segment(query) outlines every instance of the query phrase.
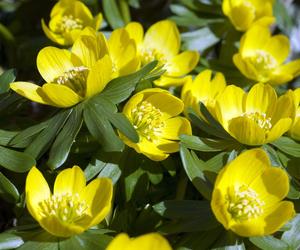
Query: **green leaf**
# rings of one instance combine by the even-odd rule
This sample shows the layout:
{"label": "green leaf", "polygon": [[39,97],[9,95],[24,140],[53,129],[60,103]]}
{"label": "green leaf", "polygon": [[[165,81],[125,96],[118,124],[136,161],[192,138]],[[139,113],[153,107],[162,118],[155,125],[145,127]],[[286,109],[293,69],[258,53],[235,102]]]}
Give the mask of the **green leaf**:
{"label": "green leaf", "polygon": [[[272,250],[277,249],[284,250],[288,250],[290,249],[288,245],[288,244],[283,241],[272,236],[265,236],[261,237],[252,237],[248,239],[252,242],[252,243],[258,247],[263,250]],[[292,249],[296,249],[298,248],[294,248]]]}
{"label": "green leaf", "polygon": [[14,172],[21,173],[26,172],[32,167],[36,165],[36,163],[34,159],[29,155],[25,153],[16,151],[9,149],[0,146],[0,165]]}
{"label": "green leaf", "polygon": [[274,16],[276,17],[276,24],[277,24],[283,33],[289,34],[291,30],[293,27],[293,21],[292,16],[294,15],[290,15],[287,9],[285,4],[280,0],[276,0],[274,4],[273,5]]}
{"label": "green leaf", "polygon": [[13,249],[20,247],[24,242],[23,242],[22,238],[13,234],[7,233],[6,234],[5,232],[0,234],[0,250]]}
{"label": "green leaf", "polygon": [[120,28],[125,26],[125,23],[123,19],[117,4],[116,1],[117,0],[104,0],[102,1],[103,5],[103,8],[106,19],[112,28],[115,29]]}
{"label": "green leaf", "polygon": [[19,199],[19,194],[18,190],[11,181],[7,178],[0,172],[0,197],[1,197],[8,202],[17,203]]}
{"label": "green leaf", "polygon": [[62,127],[72,111],[72,109],[66,109],[61,111],[53,117],[47,121],[47,128],[46,128],[40,132],[38,136],[34,139],[32,143],[26,148],[25,152],[31,155],[35,158],[39,158],[51,145],[52,142]]}
{"label": "green leaf", "polygon": [[300,157],[300,143],[297,142],[291,139],[292,138],[284,137],[283,136],[281,137],[275,141],[270,143],[271,144],[283,152],[293,156],[296,157]]}
{"label": "green leaf", "polygon": [[84,120],[92,136],[102,145],[103,149],[104,150],[108,152],[113,151],[122,151],[124,147],[124,144],[116,134],[110,123],[103,113],[98,109],[97,108],[93,102],[87,102],[85,106],[83,114],[84,114]]}
{"label": "green leaf", "polygon": [[12,131],[8,131],[0,129],[0,145],[5,146],[9,145],[9,143],[18,133],[19,132]]}
{"label": "green leaf", "polygon": [[188,177],[193,184],[196,188],[206,199],[210,200],[211,198],[213,186],[212,184],[207,178],[203,172],[202,168],[201,170],[201,165],[204,165],[204,162],[200,161],[200,160],[193,157],[188,149],[181,145],[180,150],[180,154],[183,165],[186,173]]}
{"label": "green leaf", "polygon": [[49,155],[49,159],[47,163],[50,167],[51,169],[55,169],[61,166],[66,160],[69,154],[72,145],[82,125],[83,120],[82,117],[82,105],[78,105],[72,109],[71,113],[68,118],[63,127],[57,136],[51,148]]}
{"label": "green leaf", "polygon": [[10,85],[9,84],[15,81],[16,77],[16,71],[15,69],[11,69],[6,71],[0,75],[0,94],[6,93],[10,89]]}
{"label": "green leaf", "polygon": [[131,94],[134,90],[137,84],[143,79],[147,79],[146,75],[150,72],[156,67],[158,61],[154,61],[148,64],[138,71],[132,74],[114,79],[110,82],[108,84],[106,87],[99,95],[103,96],[111,102],[115,104],[117,104],[127,99]]}
{"label": "green leaf", "polygon": [[291,224],[291,228],[287,231],[284,232],[281,239],[290,247],[287,249],[299,249],[300,245],[300,216],[298,213],[297,216],[293,218],[293,220],[288,223]]}

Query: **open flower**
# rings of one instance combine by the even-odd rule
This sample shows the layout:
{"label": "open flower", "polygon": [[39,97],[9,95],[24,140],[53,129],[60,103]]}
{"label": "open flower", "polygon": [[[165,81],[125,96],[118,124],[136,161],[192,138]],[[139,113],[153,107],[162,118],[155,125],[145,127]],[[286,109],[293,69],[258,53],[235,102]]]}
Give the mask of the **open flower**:
{"label": "open flower", "polygon": [[288,82],[300,74],[300,59],[283,64],[289,55],[290,49],[289,39],[283,35],[277,35],[271,36],[270,30],[266,27],[262,27],[257,25],[248,30],[241,39],[239,52],[233,56],[233,61],[236,66],[245,76],[258,82],[273,84],[274,85],[279,84],[283,84]]}
{"label": "open flower", "polygon": [[129,238],[127,234],[123,233],[117,235],[111,242],[106,249],[107,250],[141,250],[139,249],[148,250],[172,250],[171,246],[170,245],[166,239],[159,234],[157,233],[150,233],[140,236],[136,238]]}
{"label": "open flower", "polygon": [[33,101],[43,104],[59,107],[70,107],[92,96],[101,92],[112,78],[112,62],[109,56],[104,54],[107,53],[105,41],[103,35],[99,35],[97,41],[89,36],[84,36],[80,39],[77,39],[73,46],[71,51],[50,47],[43,48],[39,53],[37,57],[37,67],[40,73],[47,83],[41,87],[35,84],[28,82],[15,82],[10,84],[11,89],[15,91],[19,94]]}
{"label": "open flower", "polygon": [[129,33],[131,38],[135,40],[139,51],[142,65],[144,65],[154,60],[158,60],[158,66],[163,66],[163,68],[166,72],[162,75],[160,79],[156,80],[155,84],[159,86],[168,86],[181,85],[187,80],[183,77],[195,68],[199,59],[199,54],[195,51],[185,51],[179,54],[181,44],[179,31],[175,23],[169,20],[164,20],[156,23],[151,26],[144,35],[143,26],[139,23],[133,22],[128,24],[125,28]]}
{"label": "open flower", "polygon": [[288,131],[294,118],[295,113],[294,96],[292,92],[290,91],[278,98],[274,89],[270,85],[258,83],[252,87],[248,94],[247,94],[239,87],[232,85],[227,86],[223,92],[217,97],[216,114],[217,118],[227,132],[229,133],[240,142],[247,145],[260,145],[271,142],[279,138],[283,134]]}
{"label": "open flower", "polygon": [[183,100],[185,107],[185,111],[189,107],[191,107],[200,114],[199,102],[202,102],[212,114],[214,113],[216,101],[216,97],[224,90],[226,86],[226,82],[224,77],[222,73],[218,73],[212,78],[212,70],[205,70],[197,75],[193,82],[191,78],[185,83],[182,89],[181,95],[181,99]]}
{"label": "open flower", "polygon": [[273,233],[280,229],[283,225],[295,215],[293,203],[288,201],[282,201],[286,196],[289,190],[289,180],[286,172],[282,169],[271,166],[270,161],[266,153],[261,149],[252,149],[243,153],[222,169],[216,180],[212,196],[211,205],[213,211],[218,221],[228,230],[232,230],[238,235],[246,237],[268,235]]}
{"label": "open flower", "polygon": [[86,27],[90,27],[95,30],[99,30],[102,20],[102,15],[100,12],[94,19],[90,11],[81,1],[73,0],[60,0],[53,8],[50,15],[49,29],[45,23],[42,19],[42,26],[43,30],[48,38],[57,43],[65,46],[72,45],[75,40],[80,36],[82,30]]}
{"label": "open flower", "polygon": [[294,91],[295,103],[296,112],[294,121],[289,131],[289,135],[294,139],[300,141],[300,88],[299,88]]}
{"label": "open flower", "polygon": [[186,118],[178,116],[183,110],[184,104],[180,99],[172,95],[167,91],[157,88],[152,89],[147,89],[136,94],[128,101],[124,107],[123,112],[125,114],[136,130],[139,136],[139,143],[133,143],[123,135],[121,135],[122,140],[129,146],[135,149],[138,153],[142,153],[152,160],[159,161],[166,159],[170,153],[178,152],[179,148],[179,134],[191,134],[191,127],[189,122]]}
{"label": "open flower", "polygon": [[77,166],[63,170],[59,173],[55,180],[53,194],[52,194],[46,181],[40,171],[34,166],[28,174],[26,181],[26,205],[33,218],[39,222],[40,226],[53,235],[60,237],[68,237],[77,234],[79,234],[93,226],[99,224],[109,212],[111,208],[111,204],[113,188],[112,181],[107,178],[97,178],[91,182],[86,187],[86,180],[83,171]]}
{"label": "open flower", "polygon": [[244,1],[238,0],[224,0],[222,4],[223,13],[229,18],[231,22],[237,30],[241,31],[245,31],[249,29],[253,25],[257,25],[268,26],[276,21],[273,15],[273,0],[267,0],[263,1],[257,0],[248,0]]}

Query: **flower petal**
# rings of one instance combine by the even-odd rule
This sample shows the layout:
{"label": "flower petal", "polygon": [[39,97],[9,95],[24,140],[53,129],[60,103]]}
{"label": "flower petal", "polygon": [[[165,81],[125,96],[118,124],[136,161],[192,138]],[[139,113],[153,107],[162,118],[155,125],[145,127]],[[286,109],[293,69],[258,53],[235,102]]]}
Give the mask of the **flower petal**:
{"label": "flower petal", "polygon": [[282,118],[284,119],[280,119],[272,128],[270,132],[268,133],[267,138],[265,143],[268,143],[274,141],[279,138],[286,132],[289,130],[292,124],[292,119],[290,118]]}
{"label": "flower petal", "polygon": [[62,195],[67,193],[72,194],[80,193],[85,187],[86,183],[85,175],[84,174],[80,167],[76,166],[64,170],[59,173],[55,180],[54,187],[54,195]]}
{"label": "flower petal", "polygon": [[177,27],[175,23],[169,20],[164,20],[156,23],[151,26],[147,31],[145,35],[144,42],[144,48],[146,49],[148,48],[155,49],[161,53],[168,58],[172,58],[174,56],[178,54],[180,47],[180,35]]}
{"label": "flower petal", "polygon": [[123,233],[120,233],[111,241],[106,249],[107,250],[119,250],[126,249],[126,248],[130,243],[131,241],[127,234]]}
{"label": "flower petal", "polygon": [[180,86],[185,84],[185,82],[187,82],[190,77],[191,76],[180,77],[176,77],[166,76],[164,73],[160,78],[154,81],[154,84],[159,87],[161,87]]}
{"label": "flower petal", "polygon": [[47,182],[44,178],[42,174],[37,168],[33,166],[29,172],[26,179],[26,185],[25,189],[26,199],[26,205],[28,210],[33,217],[34,217],[38,222],[41,217],[39,213],[39,203],[44,200],[49,198],[51,194],[50,189]]}
{"label": "flower petal", "polygon": [[134,40],[137,46],[141,45],[142,41],[143,41],[144,33],[143,27],[140,23],[136,22],[131,22],[125,26],[125,28],[129,34],[130,38]]}
{"label": "flower petal", "polygon": [[80,195],[85,202],[89,205],[88,211],[92,219],[90,222],[88,227],[90,227],[99,224],[105,217],[109,212],[111,209],[112,198],[113,190],[113,185],[111,179],[107,178],[96,178],[96,179],[89,183],[81,193]]}
{"label": "flower petal", "polygon": [[47,82],[51,82],[56,78],[62,75],[67,71],[74,67],[73,63],[71,61],[71,54],[68,50],[55,48],[56,47],[45,47],[38,53],[37,60],[37,67],[39,72],[45,80]]}
{"label": "flower petal", "polygon": [[290,45],[289,40],[286,36],[282,35],[276,35],[272,37],[268,40],[268,41],[262,49],[268,52],[277,60],[278,64],[282,64],[287,58],[289,54],[290,50]]}
{"label": "flower petal", "polygon": [[170,245],[166,239],[161,236],[157,233],[149,233],[145,235],[143,235],[133,239],[130,243],[127,249],[134,250],[141,250],[139,249],[148,250],[172,250],[171,246]]}
{"label": "flower petal", "polygon": [[45,94],[50,100],[51,101],[53,106],[60,107],[64,108],[73,106],[83,100],[82,99],[82,98],[71,89],[63,85],[49,83],[42,85],[42,89]]}
{"label": "flower petal", "polygon": [[95,63],[95,64],[91,69],[88,75],[87,81],[86,92],[86,97],[90,97],[101,92],[112,78],[112,63],[110,57],[107,55],[101,59]]}
{"label": "flower petal", "polygon": [[256,219],[247,220],[235,223],[232,223],[229,228],[234,232],[239,235],[245,237],[261,236],[264,235],[265,222],[260,218],[256,218]]}
{"label": "flower petal", "polygon": [[164,121],[165,125],[163,132],[163,135],[162,135],[164,139],[177,140],[179,140],[179,136],[182,134],[184,134],[191,135],[192,131],[190,123],[186,118],[182,117],[173,117],[175,118],[166,119],[168,120]]}
{"label": "flower petal", "polygon": [[66,46],[64,45],[69,45],[66,40],[66,39],[63,38],[62,35],[58,34],[55,33],[50,30],[45,23],[43,19],[41,20],[42,28],[45,34],[48,38],[54,42],[60,44],[58,45]]}

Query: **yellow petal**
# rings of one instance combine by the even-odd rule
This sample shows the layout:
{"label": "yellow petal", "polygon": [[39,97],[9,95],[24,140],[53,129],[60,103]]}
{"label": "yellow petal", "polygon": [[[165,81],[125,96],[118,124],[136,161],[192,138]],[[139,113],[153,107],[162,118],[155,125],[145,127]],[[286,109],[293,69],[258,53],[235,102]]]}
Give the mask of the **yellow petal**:
{"label": "yellow petal", "polygon": [[73,4],[69,5],[67,10],[72,16],[77,18],[81,20],[82,21],[84,26],[92,26],[93,18],[93,17],[88,7],[83,3],[79,1],[74,1]]}
{"label": "yellow petal", "polygon": [[162,139],[157,140],[156,145],[157,145],[157,149],[163,151],[165,155],[166,154],[174,153],[179,151],[179,142],[177,141],[173,141],[164,139],[160,138]]}
{"label": "yellow petal", "polygon": [[54,187],[54,195],[67,194],[65,193],[73,194],[80,193],[84,188],[86,184],[86,181],[85,176],[83,172],[80,167],[76,166],[64,170],[59,173],[55,180]]}
{"label": "yellow petal", "polygon": [[288,91],[283,95],[279,97],[277,102],[275,111],[272,117],[271,123],[274,124],[278,121],[283,118],[291,118],[295,116],[296,109],[294,101],[294,96]]}
{"label": "yellow petal", "polygon": [[82,98],[71,89],[63,85],[49,83],[42,85],[42,89],[45,94],[50,100],[51,101],[53,106],[60,107],[64,108],[73,106],[83,100],[82,99]]}
{"label": "yellow petal", "polygon": [[109,212],[111,209],[113,186],[111,179],[107,178],[96,178],[96,179],[89,183],[81,193],[80,195],[85,202],[89,205],[88,209],[88,213],[89,213],[92,219],[89,224],[89,227],[99,224],[105,217]]}
{"label": "yellow petal", "polygon": [[255,112],[264,113],[268,116],[266,117],[271,117],[275,108],[275,104],[277,100],[277,96],[275,91],[271,86],[263,84],[257,84],[252,87],[247,96],[246,103],[246,112]]}
{"label": "yellow petal", "polygon": [[258,73],[256,69],[255,69],[253,65],[246,60],[243,59],[241,54],[239,53],[238,53],[233,56],[233,61],[235,65],[243,75],[245,75],[247,78],[257,80],[258,76],[257,77]]}
{"label": "yellow petal", "polygon": [[42,23],[42,28],[46,36],[51,40],[56,43],[59,43],[57,44],[64,46],[69,45],[71,45],[66,42],[68,41],[61,36],[63,35],[57,34],[55,33],[50,30],[45,23],[43,19],[42,18],[41,25]]}
{"label": "yellow petal", "polygon": [[87,81],[86,92],[86,97],[90,97],[101,92],[112,78],[112,64],[111,60],[107,54],[106,56],[105,56],[101,59],[95,63],[95,64],[91,69],[88,75]]}
{"label": "yellow petal", "polygon": [[281,66],[280,67],[280,71],[287,73],[285,74],[290,74],[294,76],[295,77],[299,76],[300,74],[300,59],[298,59],[293,61],[292,61]]}
{"label": "yellow petal", "polygon": [[140,249],[147,250],[172,250],[171,246],[170,245],[166,239],[161,236],[157,233],[148,233],[150,234],[143,235],[136,238],[132,240],[127,248],[129,250],[142,250]]}
{"label": "yellow petal", "polygon": [[60,76],[65,72],[69,70],[74,67],[73,63],[71,61],[71,54],[68,50],[60,49],[53,47],[46,47],[41,50],[38,54],[37,59],[37,67],[39,71],[39,72],[46,81],[47,82],[51,82],[56,78]]}
{"label": "yellow petal", "polygon": [[300,141],[300,118],[299,116],[297,117],[296,118],[289,132],[290,136],[294,139]]}
{"label": "yellow petal", "polygon": [[129,245],[131,241],[127,234],[123,233],[120,233],[111,241],[106,249],[107,250],[124,250]]}
{"label": "yellow petal", "polygon": [[139,46],[142,42],[143,41],[144,33],[143,27],[140,23],[136,22],[131,22],[125,26],[125,28],[129,34],[130,38],[134,40],[137,46]]}
{"label": "yellow petal", "polygon": [[163,132],[163,138],[173,140],[179,140],[179,135],[184,134],[191,135],[191,131],[192,132],[190,123],[186,118],[182,117],[176,117],[168,119],[164,122],[165,126]]}
{"label": "yellow petal", "polygon": [[292,124],[292,119],[290,118],[284,118],[282,119],[281,119],[274,125],[269,133],[268,132],[267,138],[265,143],[268,143],[274,141],[279,138],[286,132],[288,131]]}
{"label": "yellow petal", "polygon": [[32,101],[37,102],[43,104],[47,104],[52,105],[52,103],[49,99],[43,92],[42,88],[39,86],[35,84],[33,84],[29,82],[15,82],[10,84],[10,88],[22,96]]}
{"label": "yellow petal", "polygon": [[254,50],[263,48],[268,42],[271,36],[270,32],[268,27],[258,26],[254,26],[247,31],[243,36],[241,40],[240,48],[240,52],[245,53],[250,50]]}
{"label": "yellow petal", "polygon": [[289,40],[286,36],[282,35],[275,35],[269,39],[263,48],[263,50],[267,51],[268,52],[277,60],[278,64],[282,64],[287,58],[289,54],[290,50],[290,47]]}
{"label": "yellow petal", "polygon": [[273,211],[266,215],[264,219],[266,225],[264,229],[264,235],[268,235],[272,234],[277,231],[285,224],[291,219],[295,216],[295,212],[293,203],[288,201],[283,201],[277,204],[277,206],[273,207]]}
{"label": "yellow petal", "polygon": [[190,76],[180,77],[174,77],[168,76],[164,74],[160,77],[160,78],[154,81],[154,84],[159,87],[165,87],[176,86],[180,86],[184,84],[187,82]]}
{"label": "yellow petal", "polygon": [[195,68],[199,60],[199,53],[196,51],[185,51],[181,53],[172,58],[169,63],[169,66],[167,66],[167,71],[166,73],[168,76],[179,77],[189,73],[191,71]]}
{"label": "yellow petal", "polygon": [[144,45],[143,45],[145,49],[149,48],[151,49],[155,49],[164,55],[165,57],[170,58],[178,54],[180,47],[180,35],[177,27],[175,23],[169,20],[164,20],[156,23],[151,26],[147,31],[145,35],[144,41]]}
{"label": "yellow petal", "polygon": [[93,20],[93,24],[92,26],[95,30],[96,32],[101,26],[101,25],[103,18],[102,13],[99,13],[99,14],[95,16]]}
{"label": "yellow petal", "polygon": [[25,193],[26,195],[26,205],[28,210],[33,217],[38,221],[39,221],[40,217],[41,217],[39,211],[40,211],[39,207],[39,203],[44,200],[49,198],[51,194],[48,184],[44,178],[42,174],[36,167],[32,167],[27,176],[26,181]]}
{"label": "yellow petal", "polygon": [[241,143],[247,145],[261,145],[265,143],[265,130],[258,126],[256,122],[249,118],[245,117],[238,117],[230,120],[228,124],[228,132]]}
{"label": "yellow petal", "polygon": [[[250,188],[254,190],[259,196],[259,199],[265,202],[264,208],[272,207],[277,203],[283,199],[285,198],[288,193],[289,189],[289,178],[285,170],[279,168],[273,167],[272,167],[265,170],[262,175],[257,178],[250,184]],[[276,185],[273,184],[276,183]]]}
{"label": "yellow petal", "polygon": [[284,71],[283,67],[281,66],[280,66],[273,72],[271,72],[270,79],[269,77],[268,83],[272,85],[279,85],[290,81],[295,77],[291,74],[287,72],[289,71]]}
{"label": "yellow petal", "polygon": [[252,24],[255,18],[255,11],[253,11],[253,6],[247,2],[249,4],[244,4],[242,1],[241,4],[233,6],[232,6],[231,10],[229,14],[229,17],[231,21],[237,30],[242,31],[246,31]]}
{"label": "yellow petal", "polygon": [[231,230],[237,234],[244,237],[249,237],[260,236],[264,235],[265,222],[260,218],[256,218],[256,219],[247,220],[235,223],[233,223],[230,227]]}

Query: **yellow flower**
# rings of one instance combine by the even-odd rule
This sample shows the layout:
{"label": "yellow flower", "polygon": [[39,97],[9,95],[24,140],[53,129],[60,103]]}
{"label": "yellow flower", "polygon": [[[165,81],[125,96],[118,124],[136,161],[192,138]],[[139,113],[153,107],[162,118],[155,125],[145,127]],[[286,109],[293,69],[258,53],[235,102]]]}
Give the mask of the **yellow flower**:
{"label": "yellow flower", "polygon": [[53,195],[46,181],[40,171],[34,166],[28,174],[26,181],[26,205],[33,218],[39,222],[40,226],[53,235],[61,237],[67,237],[81,233],[93,226],[99,224],[109,212],[111,208],[111,204],[113,188],[112,181],[107,178],[97,178],[91,182],[86,187],[86,180],[83,172],[78,166],[66,169],[60,172],[56,178],[54,185]]}
{"label": "yellow flower", "polygon": [[212,70],[206,70],[197,75],[193,82],[191,78],[184,84],[181,94],[181,99],[183,100],[185,107],[185,112],[188,107],[191,107],[201,115],[199,107],[199,102],[202,102],[213,115],[216,103],[216,97],[224,90],[226,86],[226,82],[224,77],[222,73],[218,73],[212,78]]}
{"label": "yellow flower", "polygon": [[129,146],[135,149],[138,153],[142,153],[152,160],[159,161],[166,159],[170,153],[178,152],[179,148],[179,134],[191,134],[191,127],[189,122],[186,118],[178,116],[183,110],[184,103],[178,98],[172,95],[167,91],[157,88],[152,89],[148,89],[137,93],[128,101],[124,107],[123,112],[125,114],[136,130],[140,139],[138,143],[133,143],[123,135],[121,135],[122,140]]}
{"label": "yellow flower", "polygon": [[247,94],[239,87],[232,85],[227,86],[223,92],[217,97],[216,114],[217,118],[224,128],[227,131],[240,142],[247,145],[260,145],[271,142],[279,138],[283,134],[288,131],[292,123],[295,113],[294,97],[293,93],[289,91],[278,98],[276,92],[270,85],[258,83],[252,87],[248,94]]}
{"label": "yellow flower", "polygon": [[110,57],[107,55],[106,44],[103,34],[99,34],[96,40],[91,36],[83,36],[75,41],[71,51],[50,47],[43,48],[39,53],[37,57],[37,67],[39,72],[47,83],[41,87],[29,82],[17,82],[11,83],[10,87],[19,94],[33,101],[43,104],[59,107],[70,107],[102,91],[106,85],[112,78],[112,63]]}
{"label": "yellow flower", "polygon": [[60,0],[53,8],[50,15],[49,29],[45,23],[42,19],[42,27],[47,37],[56,43],[66,46],[68,45],[72,45],[75,40],[79,37],[82,31],[86,27],[90,27],[97,31],[100,28],[102,20],[102,15],[100,12],[94,19],[90,11],[81,1],[73,0]]}
{"label": "yellow flower", "polygon": [[278,35],[272,36],[268,28],[259,26],[254,26],[245,33],[241,39],[239,52],[233,56],[233,61],[236,66],[245,76],[258,82],[267,83],[274,85],[286,83],[288,82],[300,74],[300,59],[283,64],[290,52],[290,44],[288,38],[283,35]]}
{"label": "yellow flower", "polygon": [[164,20],[156,23],[151,26],[144,35],[143,26],[139,23],[133,22],[128,24],[125,28],[129,33],[131,38],[135,40],[139,51],[142,65],[144,65],[154,60],[158,60],[159,64],[157,65],[164,67],[162,68],[167,71],[162,75],[160,79],[156,80],[155,84],[159,86],[168,86],[181,85],[187,80],[183,77],[195,68],[199,59],[199,54],[195,51],[185,51],[179,54],[181,45],[180,34],[175,23],[169,20]]}
{"label": "yellow flower", "polygon": [[123,233],[122,233],[118,235],[117,235],[111,242],[106,249],[107,250],[172,250],[171,246],[170,245],[166,239],[159,234],[157,233],[150,233],[140,236],[136,238],[129,238],[127,234]]}
{"label": "yellow flower", "polygon": [[294,91],[295,98],[296,112],[294,121],[289,131],[289,135],[294,139],[300,141],[300,88],[299,88]]}
{"label": "yellow flower", "polygon": [[275,20],[272,10],[273,8],[273,0],[263,0],[265,1],[257,0],[224,0],[222,4],[223,13],[228,17],[237,30],[241,31],[245,31],[249,29],[253,25],[257,25],[268,26],[276,21]]}
{"label": "yellow flower", "polygon": [[221,170],[216,180],[212,196],[211,205],[213,211],[217,219],[227,230],[231,230],[237,234],[245,237],[267,235],[274,233],[278,230],[289,220],[295,215],[293,203],[288,201],[282,201],[286,196],[289,190],[289,180],[288,176],[284,170],[276,167],[272,167],[269,159],[266,153],[261,149],[252,149],[243,153]]}

